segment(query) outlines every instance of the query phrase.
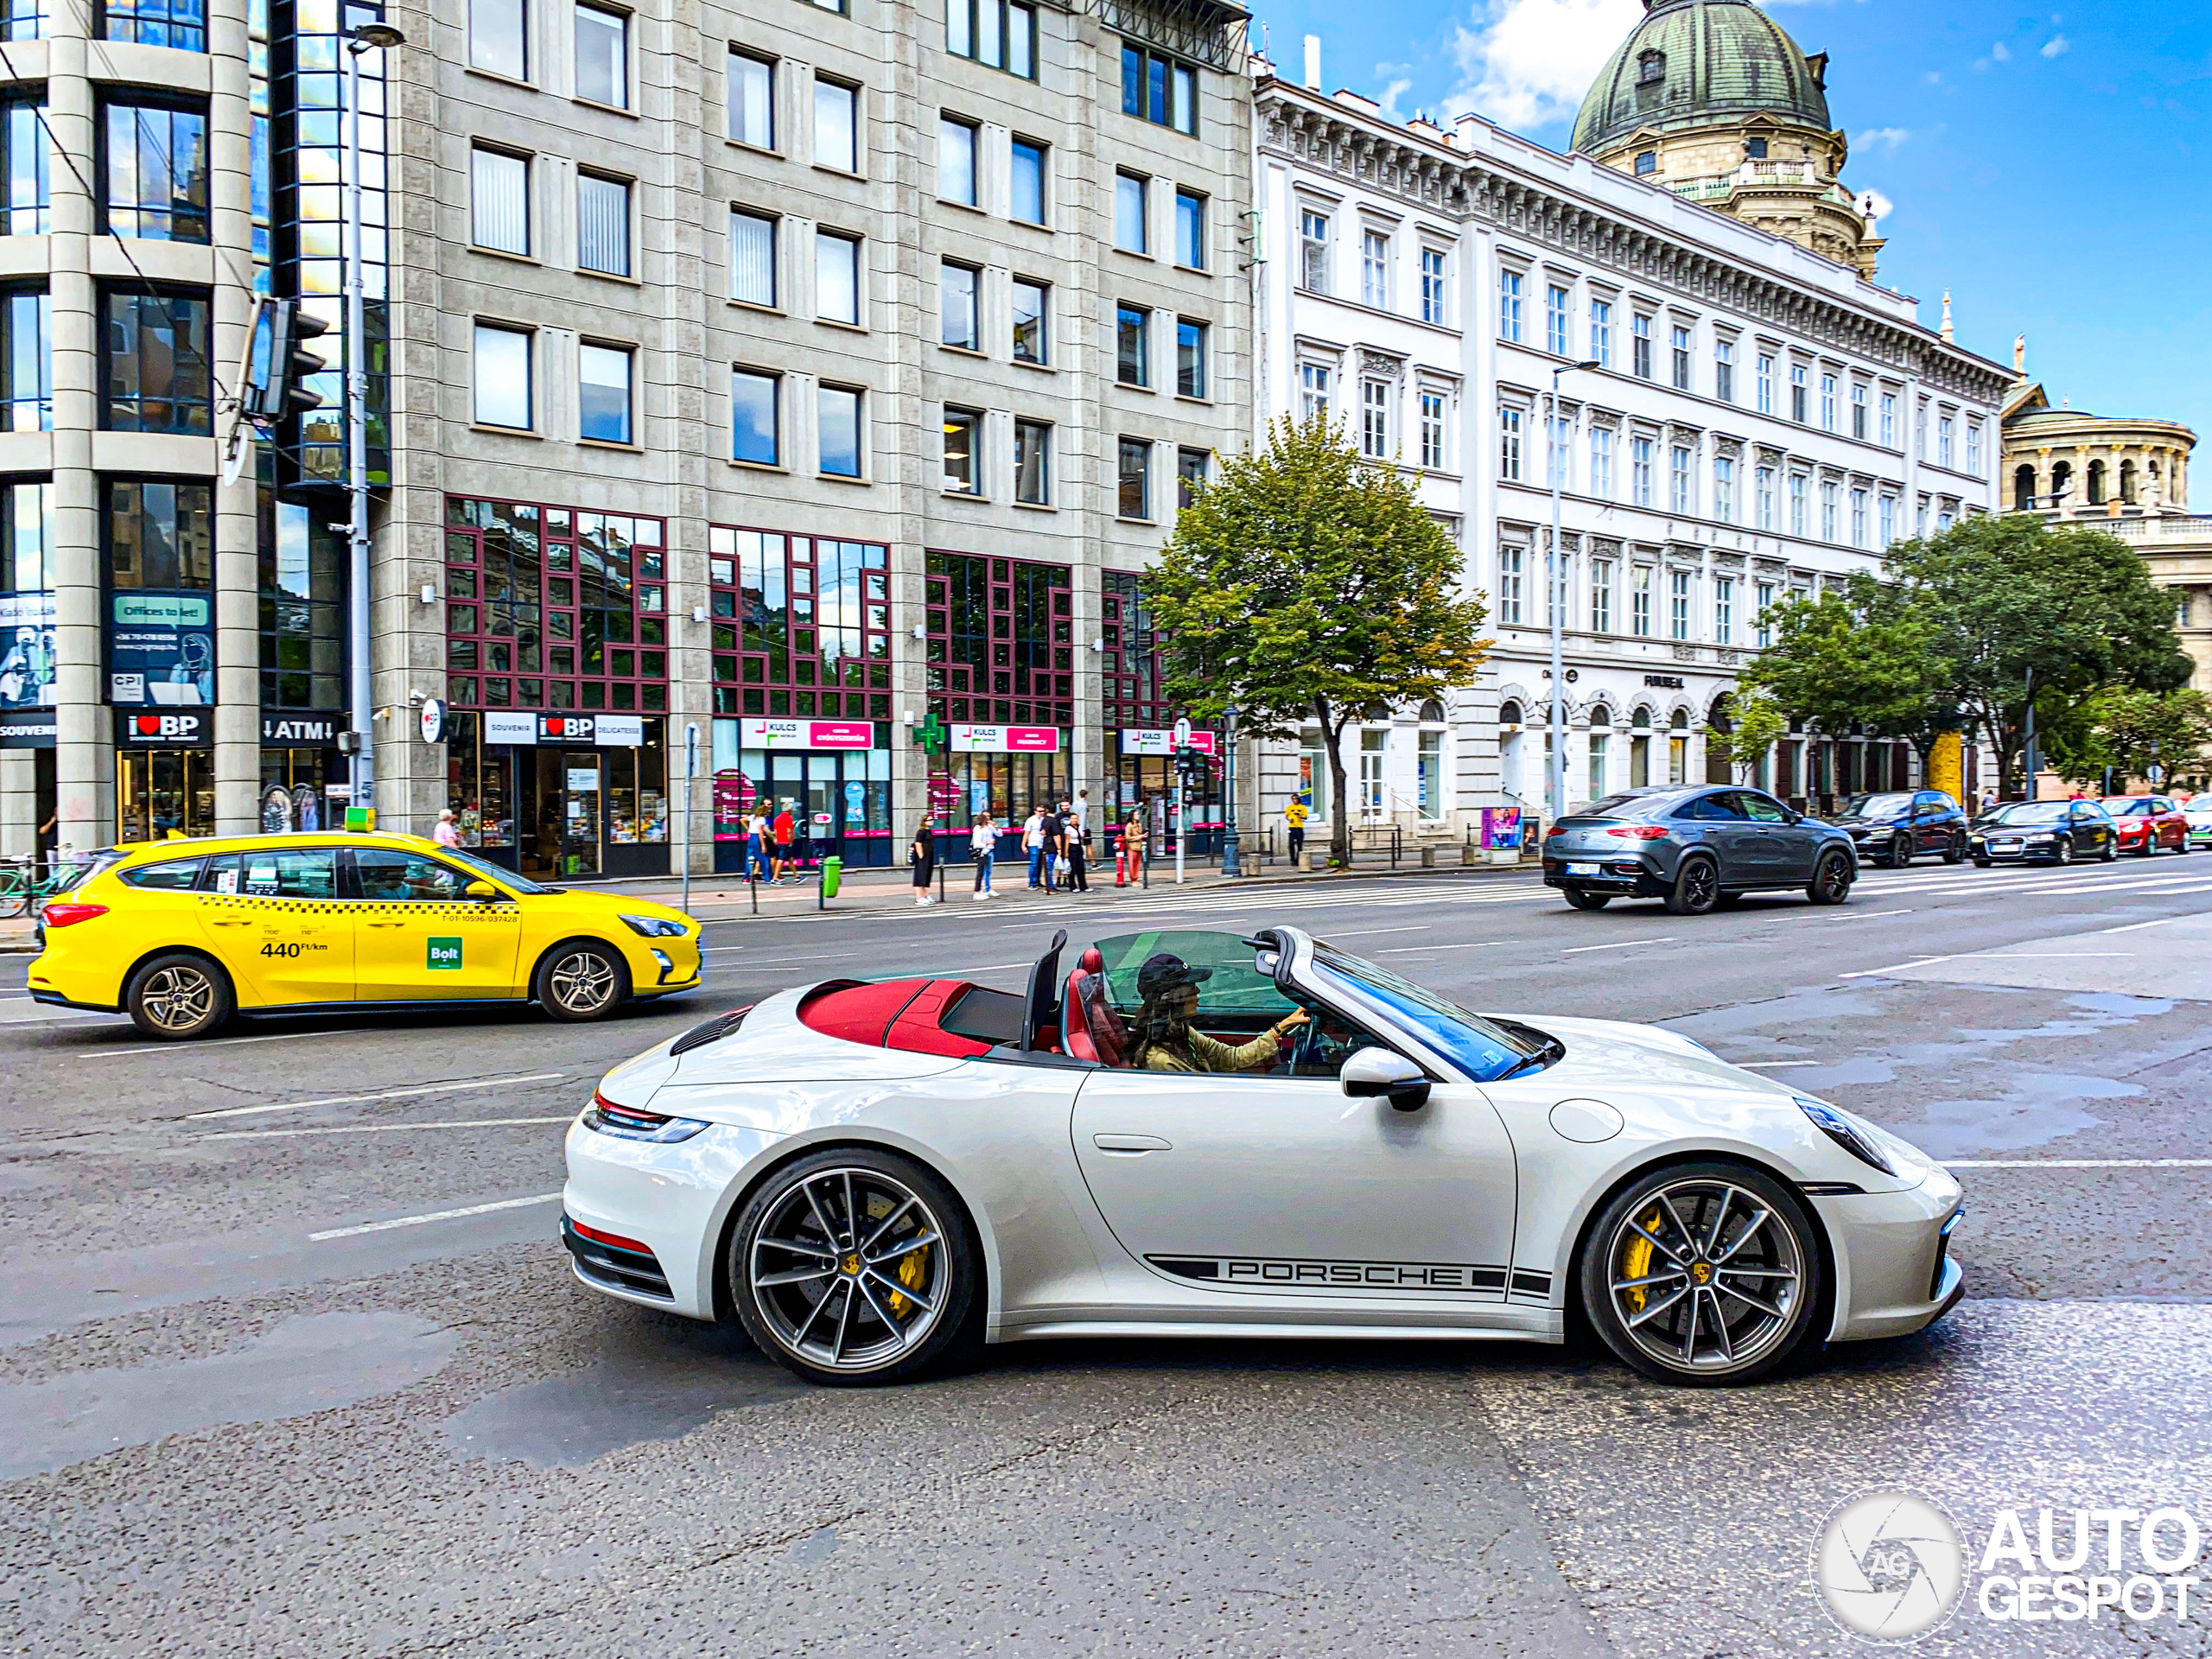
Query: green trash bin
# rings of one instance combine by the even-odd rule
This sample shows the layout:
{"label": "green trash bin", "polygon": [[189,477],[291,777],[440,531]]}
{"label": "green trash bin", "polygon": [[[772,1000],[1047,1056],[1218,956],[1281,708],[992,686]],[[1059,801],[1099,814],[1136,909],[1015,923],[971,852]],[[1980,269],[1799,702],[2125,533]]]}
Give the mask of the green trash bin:
{"label": "green trash bin", "polygon": [[821,870],[821,884],[822,894],[824,899],[836,898],[838,894],[841,883],[842,861],[841,856],[833,855],[823,858]]}

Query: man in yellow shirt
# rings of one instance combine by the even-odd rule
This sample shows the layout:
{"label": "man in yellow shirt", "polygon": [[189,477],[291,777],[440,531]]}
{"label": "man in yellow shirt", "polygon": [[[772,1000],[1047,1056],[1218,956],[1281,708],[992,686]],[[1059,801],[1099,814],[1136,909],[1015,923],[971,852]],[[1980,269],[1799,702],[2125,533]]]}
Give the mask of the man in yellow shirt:
{"label": "man in yellow shirt", "polygon": [[1285,818],[1288,830],[1288,842],[1290,859],[1294,866],[1302,856],[1305,839],[1305,825],[1309,816],[1308,809],[1301,800],[1294,797],[1285,810]]}

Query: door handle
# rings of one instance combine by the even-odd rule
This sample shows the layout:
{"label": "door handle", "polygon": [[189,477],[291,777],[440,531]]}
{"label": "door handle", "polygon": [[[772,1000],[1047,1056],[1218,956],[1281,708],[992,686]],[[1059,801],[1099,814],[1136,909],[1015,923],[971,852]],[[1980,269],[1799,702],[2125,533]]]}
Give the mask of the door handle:
{"label": "door handle", "polygon": [[1092,1136],[1093,1146],[1102,1151],[1122,1155],[1141,1155],[1150,1151],[1172,1150],[1172,1142],[1157,1136],[1143,1135],[1099,1133]]}
{"label": "door handle", "polygon": [[406,924],[403,921],[392,921],[382,922],[368,921],[364,925],[371,928],[387,929],[404,927]]}

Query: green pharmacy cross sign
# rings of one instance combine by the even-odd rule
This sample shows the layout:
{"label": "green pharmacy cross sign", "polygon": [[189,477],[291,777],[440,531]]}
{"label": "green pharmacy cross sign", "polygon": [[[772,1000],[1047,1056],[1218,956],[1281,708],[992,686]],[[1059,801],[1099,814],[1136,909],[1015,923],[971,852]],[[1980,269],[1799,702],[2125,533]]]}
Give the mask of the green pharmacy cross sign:
{"label": "green pharmacy cross sign", "polygon": [[935,710],[931,710],[922,723],[914,730],[913,741],[931,754],[943,753],[946,751],[949,732]]}

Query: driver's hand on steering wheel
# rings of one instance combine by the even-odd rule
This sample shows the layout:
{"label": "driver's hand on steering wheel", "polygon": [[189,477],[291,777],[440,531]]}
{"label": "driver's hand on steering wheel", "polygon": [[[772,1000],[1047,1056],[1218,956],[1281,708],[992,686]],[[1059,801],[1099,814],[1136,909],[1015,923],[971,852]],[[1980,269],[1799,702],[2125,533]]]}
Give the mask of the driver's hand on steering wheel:
{"label": "driver's hand on steering wheel", "polygon": [[1311,1017],[1303,1008],[1296,1008],[1279,1020],[1272,1028],[1272,1032],[1279,1039],[1287,1033],[1307,1024]]}

